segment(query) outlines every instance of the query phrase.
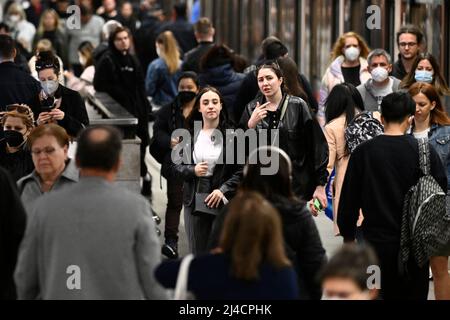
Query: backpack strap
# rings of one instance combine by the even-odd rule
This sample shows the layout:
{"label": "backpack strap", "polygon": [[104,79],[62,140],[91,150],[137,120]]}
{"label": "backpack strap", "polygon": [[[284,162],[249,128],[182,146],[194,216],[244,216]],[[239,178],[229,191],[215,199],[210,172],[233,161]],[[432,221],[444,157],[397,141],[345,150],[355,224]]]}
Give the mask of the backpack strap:
{"label": "backpack strap", "polygon": [[424,175],[429,175],[430,173],[430,155],[429,144],[427,139],[420,139],[418,140],[419,148],[419,159],[420,167]]}

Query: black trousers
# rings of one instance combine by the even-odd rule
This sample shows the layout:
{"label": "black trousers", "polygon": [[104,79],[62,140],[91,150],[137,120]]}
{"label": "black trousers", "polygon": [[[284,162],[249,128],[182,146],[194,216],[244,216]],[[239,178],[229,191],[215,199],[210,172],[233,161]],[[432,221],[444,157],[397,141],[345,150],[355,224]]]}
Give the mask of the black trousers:
{"label": "black trousers", "polygon": [[413,259],[410,259],[406,274],[401,274],[399,267],[399,244],[374,243],[366,239],[367,242],[374,248],[379,260],[381,272],[381,298],[387,300],[396,300],[400,299],[405,300],[427,300],[429,287],[429,264],[427,264],[421,268],[417,265]]}
{"label": "black trousers", "polygon": [[164,235],[166,240],[169,239],[178,240],[178,231],[180,219],[180,215],[182,207],[183,201],[183,181],[175,177],[170,177],[172,178],[167,179],[167,197],[168,199],[165,216],[165,230]]}

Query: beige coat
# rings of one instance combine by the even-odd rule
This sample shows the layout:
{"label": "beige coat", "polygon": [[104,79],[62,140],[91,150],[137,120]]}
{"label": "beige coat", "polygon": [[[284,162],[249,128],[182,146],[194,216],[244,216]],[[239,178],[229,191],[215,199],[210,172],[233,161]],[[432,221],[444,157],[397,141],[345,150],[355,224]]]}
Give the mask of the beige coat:
{"label": "beige coat", "polygon": [[345,128],[345,114],[342,114],[341,116],[333,120],[324,127],[324,133],[328,143],[329,149],[329,160],[327,168],[330,175],[335,167],[334,190],[333,217],[335,228],[335,233],[339,233],[336,222],[340,195],[349,159],[349,155],[346,151],[346,145],[344,136]]}

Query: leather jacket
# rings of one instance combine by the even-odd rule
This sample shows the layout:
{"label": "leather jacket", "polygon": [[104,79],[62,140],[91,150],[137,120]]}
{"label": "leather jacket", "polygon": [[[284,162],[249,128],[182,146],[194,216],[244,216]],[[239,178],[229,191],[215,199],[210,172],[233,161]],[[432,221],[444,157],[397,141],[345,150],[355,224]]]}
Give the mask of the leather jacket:
{"label": "leather jacket", "polygon": [[[325,187],[328,175],[327,169],[328,159],[328,145],[326,139],[320,126],[316,119],[312,116],[308,107],[305,101],[298,97],[288,95],[284,95],[282,100],[278,109],[280,110],[284,103],[285,99],[288,99],[288,105],[284,116],[278,125],[279,131],[279,147],[289,155],[293,164],[293,185],[295,194],[307,201],[311,199],[316,187],[320,185]],[[248,129],[247,123],[256,107],[257,101],[262,105],[264,97],[260,97],[250,102],[246,107],[241,118],[240,127]],[[269,124],[265,119],[257,125],[256,130],[269,129]]]}
{"label": "leather jacket", "polygon": [[[217,163],[214,169],[211,179],[211,192],[216,189],[220,190],[229,201],[235,195],[237,187],[242,178],[243,165],[237,163],[235,158],[232,164]],[[183,147],[183,152],[190,152],[191,163],[175,163],[173,167],[176,176],[184,180],[183,193],[183,202],[184,206],[192,206],[195,193],[197,187],[198,179],[195,173],[195,165],[193,158],[194,145],[197,140],[199,132],[190,135],[194,137],[191,141],[186,142]],[[225,139],[216,139],[216,143],[223,143],[222,153],[219,159],[224,159],[224,163],[227,158],[226,153],[228,144],[232,145],[233,141],[233,136],[225,136],[225,130],[219,129]]]}

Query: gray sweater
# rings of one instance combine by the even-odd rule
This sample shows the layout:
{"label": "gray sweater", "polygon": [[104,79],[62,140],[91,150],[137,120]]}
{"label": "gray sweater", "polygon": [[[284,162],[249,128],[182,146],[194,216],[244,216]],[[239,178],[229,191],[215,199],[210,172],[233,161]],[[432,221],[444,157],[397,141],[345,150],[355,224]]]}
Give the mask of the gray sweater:
{"label": "gray sweater", "polygon": [[40,197],[34,208],[26,230],[25,236],[20,248],[15,277],[19,299],[166,299],[166,293],[155,281],[153,273],[160,260],[160,246],[148,201],[140,196],[118,187],[100,178],[82,177],[78,183]]}
{"label": "gray sweater", "polygon": [[[379,111],[379,104],[377,100],[377,96],[376,91],[377,91],[374,87],[372,79],[369,79],[366,83],[359,85],[357,88],[361,95],[364,103],[365,111]],[[399,90],[399,86],[401,81],[394,77],[389,77],[392,81],[391,91],[389,93],[395,92]],[[380,100],[382,98],[387,94],[380,96]],[[380,103],[381,105],[381,100]]]}

